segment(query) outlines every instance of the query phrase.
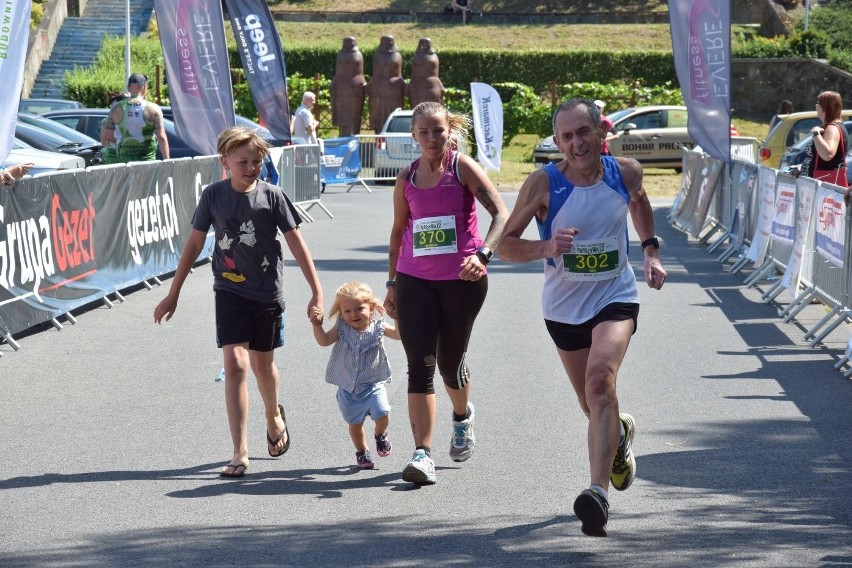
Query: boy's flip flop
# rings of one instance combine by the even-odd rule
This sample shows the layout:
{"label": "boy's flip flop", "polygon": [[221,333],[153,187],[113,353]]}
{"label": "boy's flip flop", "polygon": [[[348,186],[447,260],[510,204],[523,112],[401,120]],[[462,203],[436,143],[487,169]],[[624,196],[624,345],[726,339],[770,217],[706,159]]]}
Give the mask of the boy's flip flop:
{"label": "boy's flip flop", "polygon": [[[269,445],[268,452],[271,457],[279,457],[288,451],[290,446],[290,438],[283,406],[280,403],[278,406],[281,417],[284,424],[284,428],[275,439],[271,439],[267,431],[266,436]],[[279,442],[286,433],[287,439],[283,447],[279,453],[273,453],[273,449]]]}
{"label": "boy's flip flop", "polygon": [[[227,478],[240,478],[244,476],[247,469],[247,465],[240,463],[236,464],[230,464],[226,465],[224,469],[220,473],[220,477]],[[232,468],[232,470],[228,472],[228,468]]]}

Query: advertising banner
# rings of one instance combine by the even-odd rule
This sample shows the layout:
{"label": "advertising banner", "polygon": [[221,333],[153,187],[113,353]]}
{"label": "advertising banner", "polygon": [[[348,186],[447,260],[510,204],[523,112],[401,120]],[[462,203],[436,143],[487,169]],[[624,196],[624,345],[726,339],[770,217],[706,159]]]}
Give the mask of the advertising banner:
{"label": "advertising banner", "polygon": [[799,286],[802,278],[811,279],[812,266],[803,264],[803,255],[807,236],[810,231],[810,226],[815,200],[817,182],[813,180],[800,179],[797,184],[798,202],[798,209],[796,213],[796,230],[791,254],[781,281],[792,297],[796,297]]}
{"label": "advertising banner", "polygon": [[817,192],[817,221],[815,229],[815,243],[817,252],[836,267],[843,268],[845,254],[844,235],[846,208],[842,195],[829,186],[821,185]]}
{"label": "advertising banner", "polygon": [[500,172],[503,129],[503,111],[501,98],[495,89],[489,85],[482,83],[471,83],[471,95],[472,99],[474,132],[477,145],[477,159],[485,168]]}
{"label": "advertising banner", "polygon": [[357,182],[361,170],[360,153],[360,143],[356,136],[339,138],[325,139],[324,154],[321,155],[321,171],[322,181],[327,184]]}
{"label": "advertising banner", "polygon": [[276,139],[283,141],[291,141],[290,116],[286,78],[286,66],[282,46],[270,12],[265,0],[225,0],[227,9],[248,85],[261,122],[272,132]]}
{"label": "advertising banner", "polygon": [[677,75],[688,111],[688,132],[704,151],[726,164],[730,164],[730,68],[731,64],[730,13],[730,0],[670,0],[668,4],[673,53]]}
{"label": "advertising banner", "polygon": [[9,155],[12,146],[23,78],[23,74],[28,42],[31,11],[31,1],[11,0],[0,0],[0,13],[3,18],[0,43],[0,75],[3,79],[3,86],[0,90],[0,165],[4,162]]}
{"label": "advertising banner", "polygon": [[776,183],[774,212],[772,224],[772,237],[773,239],[786,244],[792,244],[795,236],[795,207],[796,187],[795,180],[785,179],[779,179]]}
{"label": "advertising banner", "polygon": [[706,223],[714,196],[722,184],[721,174],[724,168],[723,163],[705,154],[702,161],[700,173],[697,179],[699,185],[696,205],[693,214],[689,229],[692,236],[698,238]]}
{"label": "advertising banner", "polygon": [[[216,156],[163,162],[120,164],[21,179],[12,191],[0,191],[0,332],[10,335],[55,318],[119,290],[174,270],[191,229],[191,218],[203,187],[222,178],[221,166]],[[211,234],[199,259],[212,253],[213,239]]]}
{"label": "advertising banner", "polygon": [[758,169],[756,165],[739,162],[734,162],[732,179],[737,181],[737,203],[731,228],[733,242],[738,248],[743,246],[747,233],[753,232],[753,227],[749,226],[749,221],[752,217],[752,208],[754,201],[754,195],[757,178]]}
{"label": "advertising banner", "polygon": [[168,80],[169,93],[177,135],[196,151],[204,155],[217,154],[216,144],[219,133],[235,124],[234,105],[222,9],[220,0],[155,0],[155,7]]}
{"label": "advertising banner", "polygon": [[762,167],[758,170],[759,204],[757,225],[746,257],[758,265],[763,264],[770,240],[775,210],[775,202],[776,170]]}

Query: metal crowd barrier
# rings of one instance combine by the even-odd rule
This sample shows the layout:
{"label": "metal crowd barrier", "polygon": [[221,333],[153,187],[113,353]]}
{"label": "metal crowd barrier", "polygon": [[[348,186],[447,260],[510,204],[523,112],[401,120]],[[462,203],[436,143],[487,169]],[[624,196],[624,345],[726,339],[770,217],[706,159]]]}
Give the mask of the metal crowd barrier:
{"label": "metal crowd barrier", "polygon": [[[757,166],[757,146],[739,142],[732,146],[732,161],[730,167],[705,154],[693,151],[684,151],[682,188],[674,202],[668,216],[670,224],[709,245],[708,251],[713,252],[723,244],[729,245],[718,259],[723,263],[736,253],[740,255],[730,270],[735,274],[752,261],[756,268],[743,282],[750,288],[765,280],[771,284],[760,298],[768,304],[786,289],[794,299],[778,313],[787,322],[791,322],[811,301],[818,301],[827,307],[827,315],[807,330],[804,337],[814,347],[842,324],[852,322],[852,222],[852,208],[843,205],[843,188],[804,177],[797,179],[773,169]],[[839,370],[849,363],[852,349],[848,349],[834,367]],[[845,376],[852,375],[851,367],[844,371]],[[721,232],[714,242],[710,239]]]}
{"label": "metal crowd barrier", "polygon": [[394,182],[399,171],[421,155],[420,147],[412,138],[411,133],[400,133],[398,134],[362,134],[358,135],[360,147],[361,172],[359,176],[359,182],[366,186],[366,182]]}
{"label": "metal crowd barrier", "polygon": [[283,189],[285,193],[308,221],[313,222],[313,217],[309,214],[309,210],[316,206],[323,210],[332,219],[332,213],[321,203],[322,187],[320,168],[321,151],[319,145],[293,145],[274,150],[280,150],[282,155],[278,158],[279,184]]}
{"label": "metal crowd barrier", "polygon": [[[15,183],[14,191],[0,191],[0,341],[16,350],[21,347],[14,339],[14,334],[48,321],[61,330],[60,316],[75,324],[71,311],[98,301],[113,307],[110,295],[123,302],[121,290],[141,284],[148,288],[160,283],[158,277],[174,271],[190,231],[192,215],[204,186],[222,179],[222,168],[216,155],[152,162],[134,162],[28,176]],[[316,205],[332,217],[321,202],[320,151],[318,146],[294,146],[273,149],[272,156],[279,174],[278,182],[307,220],[314,220],[307,212]],[[198,261],[208,258],[213,248],[213,237],[210,233]]]}

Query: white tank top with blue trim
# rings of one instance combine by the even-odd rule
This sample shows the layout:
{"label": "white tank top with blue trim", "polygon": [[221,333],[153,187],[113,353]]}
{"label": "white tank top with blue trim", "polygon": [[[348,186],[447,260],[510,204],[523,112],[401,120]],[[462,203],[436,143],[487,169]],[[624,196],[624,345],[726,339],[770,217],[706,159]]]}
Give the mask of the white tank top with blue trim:
{"label": "white tank top with blue trim", "polygon": [[573,227],[579,229],[572,252],[557,258],[544,260],[545,281],[542,294],[543,315],[545,319],[568,324],[581,324],[593,318],[607,305],[615,302],[639,304],[638,290],[634,272],[628,260],[629,241],[627,223],[629,197],[616,158],[601,156],[605,172],[601,181],[589,187],[573,186],[553,163],[544,168],[550,181],[548,215],[544,222],[537,220],[540,239],[549,240],[556,229]]}

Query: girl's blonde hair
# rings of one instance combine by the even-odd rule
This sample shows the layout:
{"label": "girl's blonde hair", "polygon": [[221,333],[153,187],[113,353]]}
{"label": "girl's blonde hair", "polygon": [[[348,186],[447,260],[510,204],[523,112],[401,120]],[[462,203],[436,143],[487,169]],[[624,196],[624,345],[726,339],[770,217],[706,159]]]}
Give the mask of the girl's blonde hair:
{"label": "girl's blonde hair", "polygon": [[380,300],[374,296],[370,286],[365,283],[356,281],[352,281],[342,285],[335,291],[335,299],[329,311],[329,317],[339,315],[341,311],[341,301],[345,299],[355,300],[370,305],[372,311],[378,310],[383,315],[384,309]]}
{"label": "girl's blonde hair", "polygon": [[219,136],[217,142],[217,152],[222,156],[226,157],[237,148],[244,145],[248,145],[253,149],[259,152],[264,157],[268,154],[269,148],[269,144],[254,131],[247,127],[241,126],[234,126],[223,131]]}
{"label": "girl's blonde hair", "polygon": [[456,143],[461,140],[468,141],[468,133],[473,124],[470,117],[464,114],[455,114],[448,110],[443,104],[436,102],[423,102],[414,107],[412,117],[412,132],[413,134],[417,119],[422,116],[442,115],[447,121],[450,131],[450,143]]}

